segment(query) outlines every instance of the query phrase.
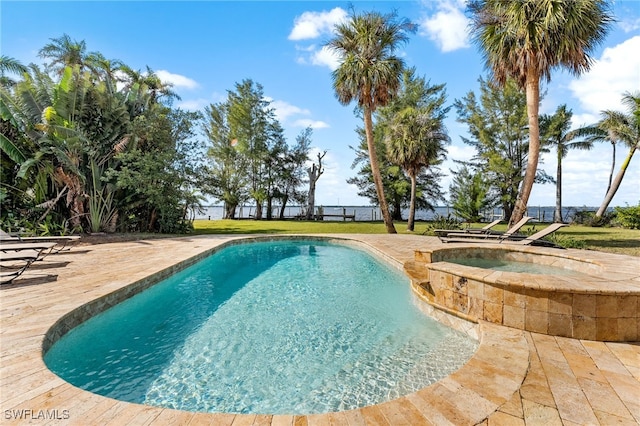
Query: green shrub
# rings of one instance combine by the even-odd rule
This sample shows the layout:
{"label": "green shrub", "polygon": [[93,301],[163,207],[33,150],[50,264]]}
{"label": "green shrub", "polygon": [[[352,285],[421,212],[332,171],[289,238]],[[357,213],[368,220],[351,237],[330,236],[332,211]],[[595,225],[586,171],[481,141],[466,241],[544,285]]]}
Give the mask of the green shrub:
{"label": "green shrub", "polygon": [[448,214],[447,216],[435,215],[434,219],[428,224],[424,234],[434,235],[433,230],[436,229],[453,230],[457,230],[462,229],[462,224],[459,219]]}
{"label": "green shrub", "polygon": [[624,228],[631,229],[640,229],[640,202],[638,206],[616,207],[614,209],[614,214],[615,216],[613,220],[615,224]]}
{"label": "green shrub", "polygon": [[577,211],[573,217],[572,224],[583,225],[593,227],[604,227],[611,226],[615,216],[615,212],[605,212],[602,217],[596,218],[594,211]]}

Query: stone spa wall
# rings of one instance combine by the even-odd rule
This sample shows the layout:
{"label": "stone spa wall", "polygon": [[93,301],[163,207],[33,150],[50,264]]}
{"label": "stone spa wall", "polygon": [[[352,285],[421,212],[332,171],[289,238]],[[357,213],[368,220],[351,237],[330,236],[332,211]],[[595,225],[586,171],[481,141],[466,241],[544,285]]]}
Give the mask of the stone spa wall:
{"label": "stone spa wall", "polygon": [[[405,270],[410,276],[414,291],[424,300],[437,308],[474,322],[482,320],[518,329],[551,335],[601,341],[638,341],[640,326],[639,306],[640,294],[640,261],[633,257],[583,251],[533,247],[495,246],[460,246],[437,250],[416,250],[414,260],[405,264]],[[515,261],[554,266],[570,270],[569,274],[558,275],[499,271],[453,263],[446,261],[464,257]]]}

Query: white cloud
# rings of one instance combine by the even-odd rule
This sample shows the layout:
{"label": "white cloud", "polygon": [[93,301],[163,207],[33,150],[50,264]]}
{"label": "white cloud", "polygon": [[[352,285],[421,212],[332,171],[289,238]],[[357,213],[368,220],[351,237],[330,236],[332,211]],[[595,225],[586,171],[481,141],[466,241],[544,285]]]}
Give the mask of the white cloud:
{"label": "white cloud", "polygon": [[[314,120],[306,117],[311,115],[311,111],[291,104],[285,101],[279,100],[273,100],[267,97],[265,98],[270,101],[270,105],[274,110],[277,119],[282,123],[289,121],[289,124],[294,127],[298,127],[305,128],[311,126],[313,129],[328,128],[328,124],[322,121]],[[296,118],[296,116],[305,116],[305,118]],[[291,118],[295,118],[292,120],[288,120]]]}
{"label": "white cloud", "polygon": [[324,45],[321,49],[314,52],[310,56],[310,60],[311,64],[321,66],[326,66],[332,70],[332,71],[338,68],[341,62],[341,57],[334,51],[330,49],[325,46]]}
{"label": "white cloud", "polygon": [[596,60],[589,72],[571,81],[568,87],[579,101],[585,112],[597,115],[603,110],[623,110],[621,99],[624,92],[637,90],[640,84],[640,36],[635,36],[613,47],[605,49],[600,59]]}
{"label": "white cloud", "polygon": [[[335,25],[346,20],[348,15],[346,11],[338,7],[330,11],[316,12],[305,12],[294,20],[294,27],[287,39],[295,41],[316,39],[322,36],[333,34]],[[306,65],[325,66],[334,71],[339,65],[341,59],[336,53],[325,46],[318,46],[317,44],[303,45],[296,44],[295,48],[298,52],[296,59],[297,63]]]}
{"label": "white cloud", "polygon": [[192,111],[198,111],[204,109],[205,106],[210,105],[211,101],[201,98],[196,99],[179,101],[177,104],[177,107],[187,110]]}
{"label": "white cloud", "polygon": [[288,37],[289,40],[298,40],[313,39],[332,33],[335,25],[344,21],[347,17],[347,12],[338,6],[330,11],[314,12],[305,12],[294,20],[294,26]]}
{"label": "white cloud", "polygon": [[166,83],[171,83],[174,87],[178,88],[195,89],[199,87],[197,82],[187,77],[178,74],[174,74],[169,72],[165,70],[160,70],[155,73],[160,79],[162,81]]}
{"label": "white cloud", "polygon": [[421,35],[425,35],[435,42],[443,52],[448,52],[469,47],[469,42],[468,27],[469,21],[464,14],[464,1],[448,0],[439,0],[436,5],[437,11],[435,14],[426,17],[421,23]]}
{"label": "white cloud", "polygon": [[619,26],[622,28],[625,33],[627,33],[640,29],[640,18],[635,18],[637,19],[628,18],[630,19],[623,19],[619,22]]}
{"label": "white cloud", "polygon": [[328,128],[329,126],[328,124],[322,121],[309,119],[299,119],[294,121],[292,124],[295,127],[301,127],[303,128],[310,127],[313,129]]}
{"label": "white cloud", "polygon": [[600,117],[598,115],[590,113],[584,113],[582,114],[573,114],[571,121],[571,128],[573,129],[589,125],[594,124],[599,121]]}
{"label": "white cloud", "polygon": [[277,119],[283,122],[287,120],[290,116],[297,115],[310,115],[310,110],[300,108],[285,101],[277,100],[273,100],[270,105],[274,110]]}

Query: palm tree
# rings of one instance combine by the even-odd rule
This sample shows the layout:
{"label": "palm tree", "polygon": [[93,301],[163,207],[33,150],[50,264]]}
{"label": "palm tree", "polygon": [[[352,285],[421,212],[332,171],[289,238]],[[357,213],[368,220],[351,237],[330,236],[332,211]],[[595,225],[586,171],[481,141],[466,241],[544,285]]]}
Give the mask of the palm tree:
{"label": "palm tree", "polygon": [[444,107],[446,100],[445,84],[431,85],[422,77],[417,77],[415,67],[403,72],[401,89],[397,96],[385,107],[379,109],[376,122],[382,124],[382,128],[385,135],[384,139],[387,151],[387,157],[392,163],[401,167],[409,176],[411,183],[410,205],[408,223],[408,230],[413,232],[417,192],[417,178],[423,169],[440,163],[445,154],[444,145],[450,141],[443,123],[450,107]]}
{"label": "palm tree", "polygon": [[480,46],[487,66],[498,83],[504,84],[509,77],[513,77],[526,92],[530,142],[527,166],[522,186],[510,223],[517,222],[524,216],[536,173],[540,150],[539,125],[538,117],[541,77],[550,82],[552,68],[565,67],[576,76],[589,70],[592,61],[589,54],[604,39],[613,20],[608,3],[604,0],[522,0],[516,1],[494,0],[473,0],[468,5],[472,21],[472,34],[476,43]]}
{"label": "palm tree", "polygon": [[572,114],[571,110],[567,110],[567,106],[563,104],[557,108],[556,112],[552,116],[544,115],[540,116],[540,123],[543,130],[543,145],[555,146],[557,154],[556,191],[556,203],[554,213],[554,222],[562,223],[562,159],[565,158],[570,149],[590,150],[593,146],[593,141],[588,139],[582,140],[574,140],[577,136],[576,132],[570,132]]}
{"label": "palm tree", "polygon": [[384,15],[374,12],[359,14],[353,13],[349,20],[335,26],[336,36],[326,45],[340,56],[341,64],[332,74],[334,90],[340,103],[347,106],[354,99],[363,113],[366,138],[373,178],[380,207],[386,228],[388,233],[396,233],[384,193],[383,184],[374,143],[372,115],[378,107],[386,105],[395,95],[400,87],[404,61],[394,54],[399,45],[408,41],[407,32],[414,31],[414,25],[406,20],[395,21],[396,15]]}
{"label": "palm tree", "polygon": [[14,86],[15,82],[4,74],[8,73],[19,74],[25,74],[29,69],[17,60],[11,57],[4,55],[0,55],[0,85],[8,87]]}
{"label": "palm tree", "polygon": [[597,126],[611,135],[611,139],[621,141],[628,146],[630,149],[618,173],[612,183],[602,203],[595,216],[597,219],[601,218],[618,190],[632,157],[637,149],[640,148],[640,92],[630,93],[628,92],[623,95],[622,102],[628,107],[628,113],[608,110],[602,112],[602,118]]}
{"label": "palm tree", "polygon": [[54,38],[39,51],[38,56],[44,59],[51,59],[51,62],[47,65],[61,73],[67,66],[74,66],[78,65],[83,68],[87,59],[86,44],[84,40],[79,42],[71,39],[66,33],[62,36],[58,38]]}
{"label": "palm tree", "polygon": [[390,125],[386,137],[387,153],[392,162],[402,167],[410,177],[411,185],[410,207],[407,228],[408,232],[414,230],[417,177],[423,168],[441,163],[445,151],[444,145],[450,141],[442,120],[435,117],[428,108],[417,108],[409,106],[395,115]]}

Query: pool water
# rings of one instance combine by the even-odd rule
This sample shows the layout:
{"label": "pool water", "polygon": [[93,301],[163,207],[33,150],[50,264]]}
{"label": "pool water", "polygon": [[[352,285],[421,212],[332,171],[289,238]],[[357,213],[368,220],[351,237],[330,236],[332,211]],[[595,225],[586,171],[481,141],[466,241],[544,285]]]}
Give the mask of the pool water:
{"label": "pool water", "polygon": [[282,241],[242,244],[228,247],[78,326],[57,342],[45,355],[45,362],[51,370],[72,384],[98,394],[130,402],[193,411],[242,413],[305,414],[346,410],[379,403],[410,393],[431,384],[462,366],[475,352],[478,342],[425,316],[413,304],[408,279],[398,271],[376,260],[365,252],[341,245],[315,241]]}
{"label": "pool water", "polygon": [[499,271],[538,274],[567,276],[568,275],[575,275],[580,274],[573,270],[554,266],[534,263],[508,260],[467,257],[458,257],[444,260],[447,262],[468,266],[477,267]]}

